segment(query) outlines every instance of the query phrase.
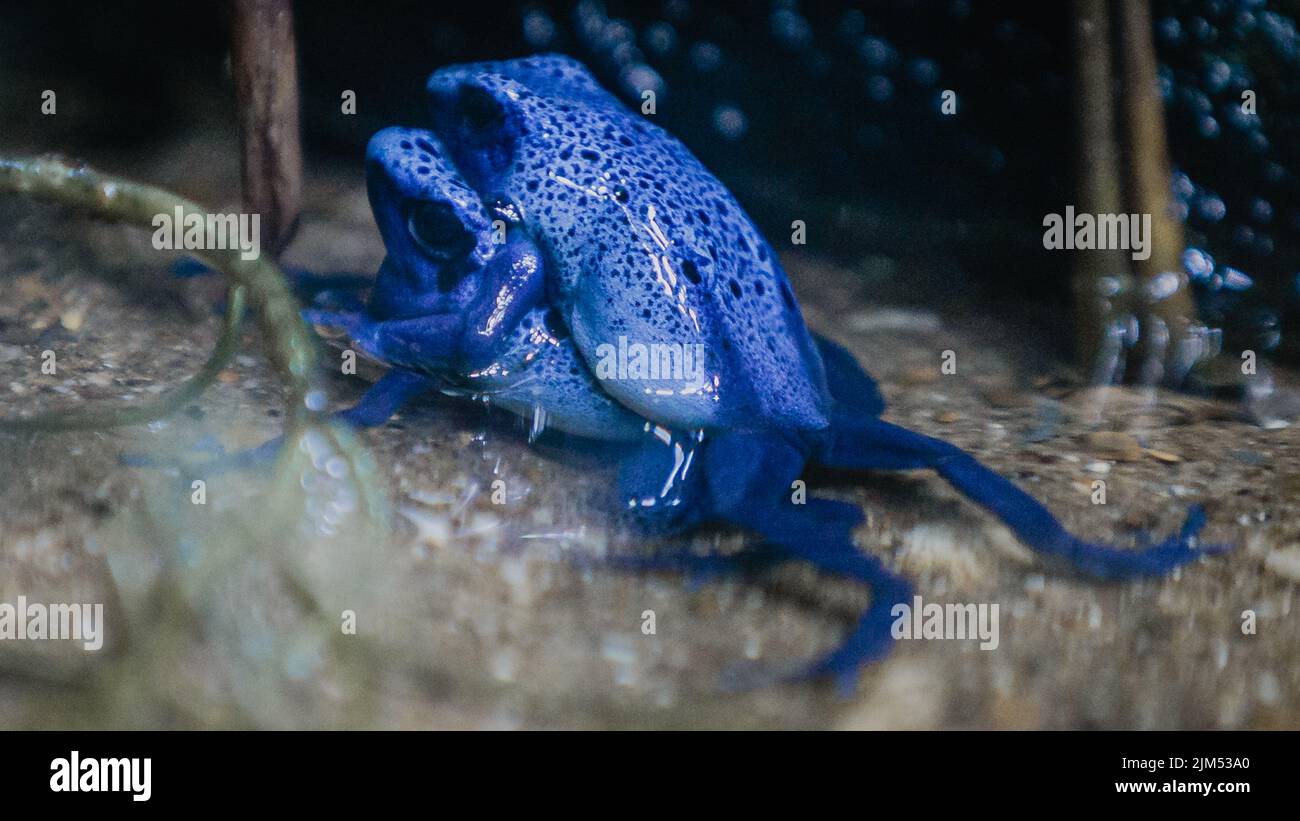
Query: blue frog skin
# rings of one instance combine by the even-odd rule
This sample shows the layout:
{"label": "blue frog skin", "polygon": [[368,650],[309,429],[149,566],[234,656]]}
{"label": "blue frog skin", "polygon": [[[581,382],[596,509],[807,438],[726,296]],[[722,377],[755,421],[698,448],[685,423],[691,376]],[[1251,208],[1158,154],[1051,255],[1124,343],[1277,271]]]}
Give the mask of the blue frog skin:
{"label": "blue frog skin", "polygon": [[391,369],[344,418],[361,425],[379,425],[411,398],[430,389],[489,398],[498,406],[577,439],[617,443],[621,459],[613,504],[654,534],[680,534],[707,523],[725,523],[753,532],[752,544],[736,556],[710,557],[672,551],[644,565],[703,572],[797,560],[871,586],[872,602],[836,651],[799,669],[804,676],[830,675],[851,689],[862,665],[885,656],[891,645],[892,608],[911,601],[910,585],[853,544],[852,531],[864,518],[857,505],[797,495],[791,489],[809,464],[855,471],[931,469],[1007,525],[1025,545],[1098,580],[1160,575],[1219,548],[1198,548],[1195,538],[1206,517],[1194,507],[1178,535],[1131,551],[1087,542],[1069,534],[1040,503],[957,447],[880,420],[884,404],[873,381],[843,348],[808,331],[785,273],[771,247],[723,185],[675,138],[630,110],[602,88],[581,64],[560,55],[454,66],[436,71],[427,82],[431,128],[387,128],[374,136],[367,149],[366,176],[370,201],[387,253],[366,303],[345,307],[321,294],[304,316],[312,323],[346,329],[355,346]]}

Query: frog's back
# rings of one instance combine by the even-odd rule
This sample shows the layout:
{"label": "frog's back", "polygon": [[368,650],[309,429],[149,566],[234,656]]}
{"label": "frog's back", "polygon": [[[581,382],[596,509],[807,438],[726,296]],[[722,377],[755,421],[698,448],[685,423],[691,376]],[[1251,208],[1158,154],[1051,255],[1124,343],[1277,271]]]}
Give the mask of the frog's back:
{"label": "frog's back", "polygon": [[630,379],[601,379],[601,387],[641,416],[672,427],[777,427],[811,429],[825,427],[828,398],[822,365],[779,260],[735,199],[676,138],[626,108],[573,59],[547,56],[513,61],[456,66],[435,73],[429,82],[436,130],[460,149],[458,162],[481,190],[497,190],[519,203],[554,269],[551,294],[589,365],[597,371],[597,351],[637,344],[703,351],[704,377],[667,388]]}

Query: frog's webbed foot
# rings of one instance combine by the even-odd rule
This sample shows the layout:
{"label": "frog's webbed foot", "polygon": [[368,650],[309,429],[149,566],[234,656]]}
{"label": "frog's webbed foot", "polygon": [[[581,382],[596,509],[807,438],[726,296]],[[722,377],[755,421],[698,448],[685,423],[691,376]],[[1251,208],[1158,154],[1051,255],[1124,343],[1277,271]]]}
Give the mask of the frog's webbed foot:
{"label": "frog's webbed foot", "polygon": [[784,681],[794,681],[830,677],[843,697],[851,696],[855,690],[861,668],[884,658],[892,650],[895,640],[892,631],[895,606],[911,601],[912,589],[907,580],[891,571],[876,557],[862,552],[852,543],[852,530],[864,519],[857,505],[825,499],[808,499],[804,505],[790,505],[786,510],[770,507],[765,510],[756,509],[738,517],[749,520],[748,525],[784,548],[786,558],[805,560],[821,571],[862,583],[870,588],[871,600],[849,633],[832,652],[810,663],[802,662],[775,668],[747,663],[735,666],[726,673],[725,684],[732,689],[747,689]]}
{"label": "frog's webbed foot", "polygon": [[905,579],[889,570],[878,558],[862,552],[853,543],[851,531],[863,522],[863,514],[857,505],[814,497],[803,504],[755,505],[750,509],[732,510],[732,515],[767,538],[784,546],[790,557],[806,561],[822,571],[865,584],[871,590],[871,601],[850,632],[832,652],[811,663],[803,663],[791,669],[764,672],[753,668],[736,667],[728,678],[733,685],[760,685],[774,677],[789,680],[832,677],[841,695],[849,696],[855,690],[860,668],[883,658],[892,650],[894,639],[891,632],[894,606],[911,600],[911,587]]}
{"label": "frog's webbed foot", "polygon": [[1232,550],[1232,545],[1198,545],[1197,536],[1207,520],[1204,510],[1200,505],[1192,505],[1179,532],[1153,545],[1149,534],[1144,531],[1138,534],[1139,550],[1119,550],[1103,544],[1088,543],[1067,534],[1068,540],[1061,546],[1060,555],[1081,571],[1094,577],[1106,579],[1164,575],[1176,568],[1204,555],[1214,555]]}
{"label": "frog's webbed foot", "polygon": [[1202,556],[1223,552],[1231,546],[1199,546],[1196,538],[1205,522],[1205,514],[1199,506],[1192,507],[1180,532],[1154,545],[1146,535],[1139,538],[1139,550],[1126,550],[1084,541],[1069,533],[1046,508],[1028,494],[954,445],[872,418],[861,418],[838,411],[815,461],[832,468],[901,470],[929,468],[938,472],[951,485],[1003,521],[1025,545],[1042,554],[1063,560],[1077,571],[1102,580],[1163,575]]}
{"label": "frog's webbed foot", "polygon": [[351,339],[368,352],[377,334],[376,328],[380,323],[362,311],[333,310],[318,308],[306,308],[301,311],[302,319],[310,325],[340,330],[347,333]]}

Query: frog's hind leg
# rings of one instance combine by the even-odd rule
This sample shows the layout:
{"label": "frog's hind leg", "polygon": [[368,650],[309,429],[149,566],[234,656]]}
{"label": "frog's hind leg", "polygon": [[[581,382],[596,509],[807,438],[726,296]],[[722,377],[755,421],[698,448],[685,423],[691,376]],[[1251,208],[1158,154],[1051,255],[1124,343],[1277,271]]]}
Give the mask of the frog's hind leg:
{"label": "frog's hind leg", "polygon": [[1061,558],[1081,572],[1098,578],[1109,579],[1162,575],[1205,554],[1226,550],[1222,547],[1197,548],[1196,537],[1206,519],[1200,507],[1193,507],[1179,533],[1162,541],[1132,551],[1084,541],[1069,533],[1044,506],[1007,479],[989,469],[959,447],[874,418],[864,418],[841,410],[833,413],[831,426],[813,461],[831,468],[862,470],[888,470],[933,469],[954,487],[1003,521],[1026,546],[1046,555]]}
{"label": "frog's hind leg", "polygon": [[856,361],[851,353],[836,343],[820,335],[812,334],[825,370],[827,385],[835,403],[843,409],[860,415],[879,416],[885,408],[885,403],[875,382]]}
{"label": "frog's hind leg", "polygon": [[[860,666],[885,656],[892,646],[892,608],[910,599],[910,586],[875,558],[856,549],[851,532],[864,520],[857,505],[795,494],[793,484],[803,470],[806,459],[802,443],[779,433],[732,432],[709,436],[689,449],[670,442],[666,448],[650,445],[624,465],[619,484],[628,510],[658,525],[658,530],[680,532],[700,524],[719,522],[741,526],[757,533],[764,541],[740,554],[752,567],[755,560],[764,565],[789,560],[804,560],[827,572],[869,585],[873,600],[845,641],[832,653],[799,671],[800,676],[835,675],[843,689],[852,689]],[[720,569],[706,557],[693,563],[686,553],[670,553],[669,565],[694,571],[716,572]]]}

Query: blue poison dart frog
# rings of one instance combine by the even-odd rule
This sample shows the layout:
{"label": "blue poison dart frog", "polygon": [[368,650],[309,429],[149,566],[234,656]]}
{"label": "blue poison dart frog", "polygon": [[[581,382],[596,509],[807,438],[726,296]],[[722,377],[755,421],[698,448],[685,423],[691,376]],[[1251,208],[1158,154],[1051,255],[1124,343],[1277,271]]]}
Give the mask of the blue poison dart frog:
{"label": "blue poison dart frog", "polygon": [[798,495],[791,489],[809,464],[860,471],[931,469],[1007,525],[1025,545],[1100,580],[1160,575],[1218,548],[1197,549],[1196,536],[1206,517],[1194,507],[1178,535],[1131,550],[1087,542],[1067,532],[1041,504],[955,446],[881,420],[883,402],[874,382],[842,347],[809,331],[778,257],[730,193],[678,140],[619,102],[580,63],[560,55],[453,66],[434,72],[427,84],[431,128],[388,127],[371,138],[366,154],[367,191],[387,253],[365,304],[319,300],[303,314],[313,324],[345,330],[356,348],[391,368],[343,418],[358,424],[381,424],[406,402],[427,389],[488,398],[494,405],[580,439],[616,442],[622,455],[613,503],[654,534],[679,534],[706,523],[734,525],[755,535],[751,546],[727,558],[676,552],[649,565],[702,571],[794,560],[870,586],[872,602],[837,650],[800,668],[807,675],[830,675],[852,688],[859,668],[889,652],[894,605],[911,600],[910,584],[854,545],[852,533],[864,518],[857,505]]}

